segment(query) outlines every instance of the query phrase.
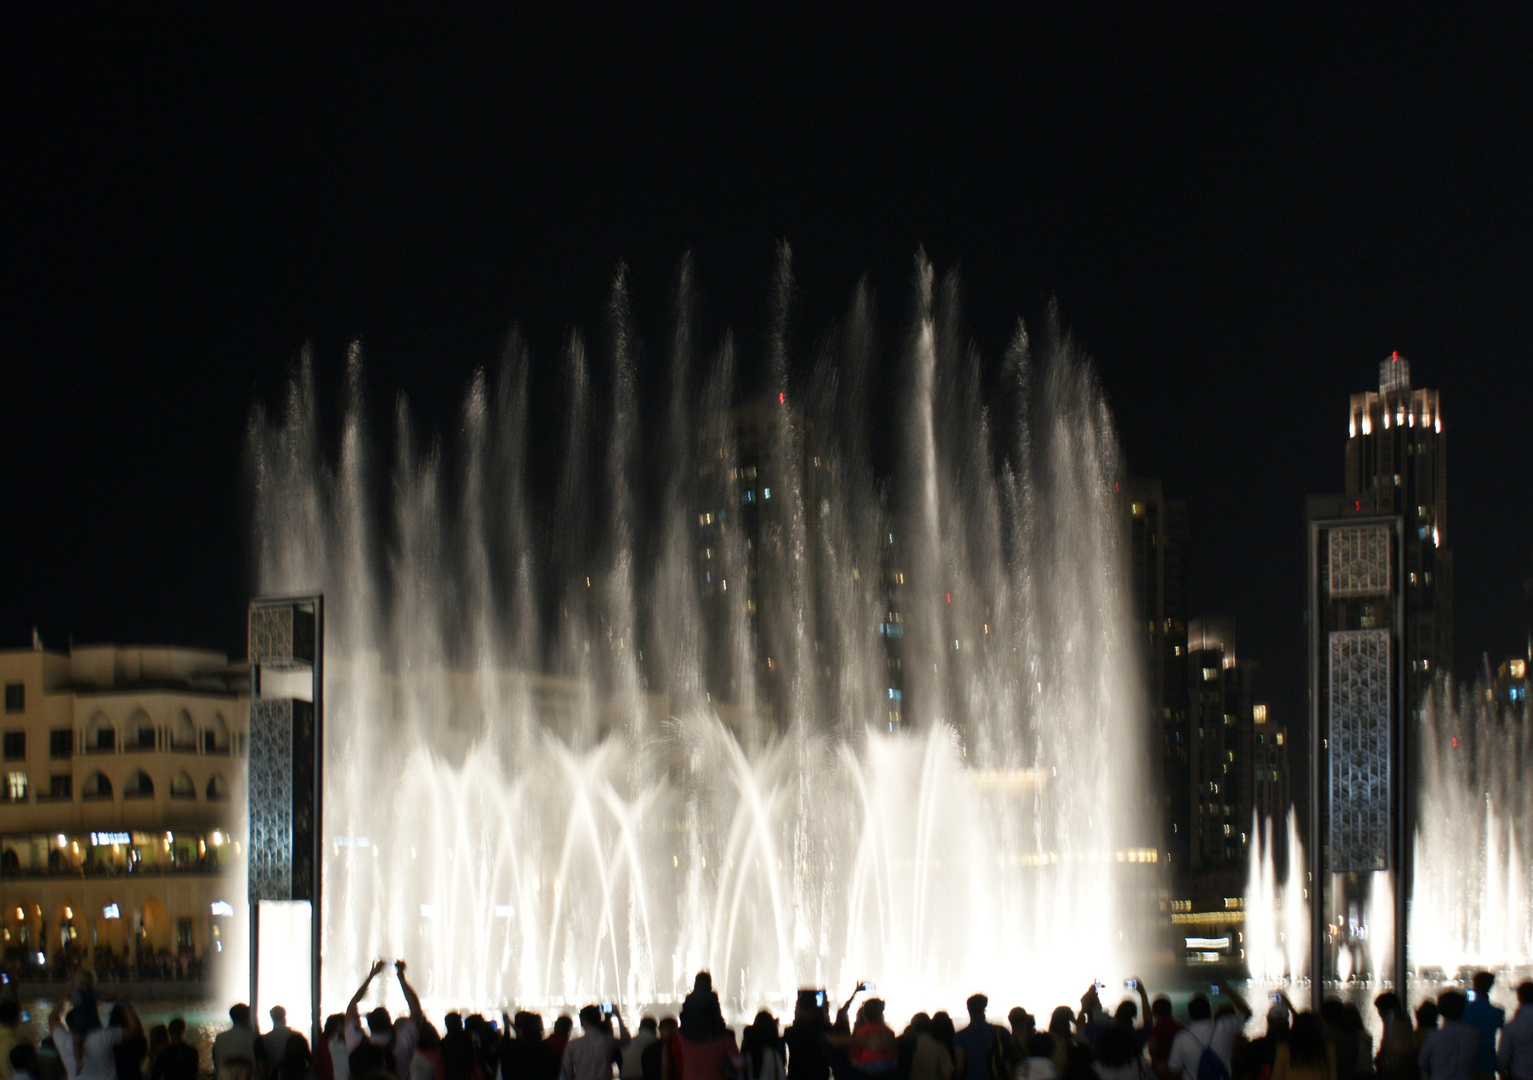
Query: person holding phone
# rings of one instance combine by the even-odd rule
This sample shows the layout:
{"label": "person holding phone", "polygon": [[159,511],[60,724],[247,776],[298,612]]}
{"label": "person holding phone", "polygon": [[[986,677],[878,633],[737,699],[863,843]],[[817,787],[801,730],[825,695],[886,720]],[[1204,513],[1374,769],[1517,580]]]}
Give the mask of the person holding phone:
{"label": "person holding phone", "polygon": [[800,989],[797,995],[793,1020],[783,1034],[787,1050],[787,1080],[829,1080],[830,1068],[826,1047],[826,1037],[831,1029],[828,1013],[828,997],[825,990]]}

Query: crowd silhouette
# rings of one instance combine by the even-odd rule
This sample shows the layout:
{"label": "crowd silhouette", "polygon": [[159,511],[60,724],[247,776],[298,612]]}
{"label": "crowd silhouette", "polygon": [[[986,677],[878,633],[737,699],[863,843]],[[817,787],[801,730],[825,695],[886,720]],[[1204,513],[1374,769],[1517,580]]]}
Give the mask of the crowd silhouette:
{"label": "crowd silhouette", "polygon": [[1449,989],[1419,1002],[1413,1016],[1396,993],[1384,992],[1374,1002],[1382,1033],[1376,1048],[1359,1006],[1328,998],[1317,1011],[1300,1011],[1282,992],[1270,994],[1264,1035],[1246,1038],[1250,1004],[1227,985],[1192,995],[1180,1019],[1165,995],[1152,999],[1141,979],[1128,980],[1124,1000],[1108,1013],[1100,982],[1088,987],[1076,1006],[1057,1006],[1042,1025],[1022,1007],[1010,1008],[1004,1024],[990,1022],[984,994],[970,996],[963,1028],[946,1012],[917,1012],[897,1034],[871,984],[862,983],[833,1011],[825,990],[801,989],[786,1029],[770,1011],[760,1011],[736,1040],[707,972],[700,972],[676,1016],[644,1016],[633,1032],[613,1002],[588,1004],[575,1017],[560,1015],[549,1032],[536,1012],[524,1011],[494,1019],[448,1012],[440,1030],[425,1016],[402,959],[393,968],[408,1011],[396,1018],[381,1006],[362,1014],[361,1003],[388,966],[382,959],[374,964],[342,1013],[327,1017],[317,1045],[287,1025],[283,1007],[271,1008],[269,1029],[259,1033],[246,1004],[231,1007],[229,1027],[216,1035],[208,1063],[186,1039],[183,1019],[145,1031],[129,1001],[107,1002],[87,973],[78,973],[52,1013],[41,1045],[34,1045],[21,1028],[16,1000],[0,1001],[0,1080],[197,1080],[210,1064],[215,1080],[1497,1080],[1533,1080],[1533,980],[1517,986],[1518,1010],[1510,1020],[1490,1000],[1494,974],[1478,972],[1469,990]]}

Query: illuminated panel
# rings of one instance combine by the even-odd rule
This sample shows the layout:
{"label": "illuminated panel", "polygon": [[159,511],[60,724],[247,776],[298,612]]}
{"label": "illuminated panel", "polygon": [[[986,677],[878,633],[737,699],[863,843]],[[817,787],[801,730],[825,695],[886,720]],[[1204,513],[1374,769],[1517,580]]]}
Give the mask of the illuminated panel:
{"label": "illuminated panel", "polygon": [[305,901],[266,901],[259,902],[259,930],[257,968],[257,993],[260,1001],[251,1001],[252,1013],[266,1013],[273,1005],[283,1005],[287,1011],[287,1021],[294,1030],[304,1032],[311,1030],[311,970],[307,959],[310,955],[312,926],[310,904]]}
{"label": "illuminated panel", "polygon": [[1390,785],[1391,635],[1386,630],[1335,631],[1329,635],[1329,842],[1331,870],[1338,873],[1388,870]]}
{"label": "illuminated panel", "polygon": [[1336,527],[1329,532],[1330,595],[1338,597],[1353,597],[1383,595],[1389,593],[1389,530],[1384,526]]}

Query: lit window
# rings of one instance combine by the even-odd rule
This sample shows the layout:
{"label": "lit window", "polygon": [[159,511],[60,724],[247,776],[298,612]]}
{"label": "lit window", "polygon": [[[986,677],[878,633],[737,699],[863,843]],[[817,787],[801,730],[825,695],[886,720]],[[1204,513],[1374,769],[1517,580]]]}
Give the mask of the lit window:
{"label": "lit window", "polygon": [[1202,670],[1203,678],[1205,682],[1210,682],[1215,680],[1218,674],[1217,669],[1204,667]]}
{"label": "lit window", "polygon": [[1257,704],[1253,706],[1253,721],[1257,724],[1265,724],[1267,719],[1267,706],[1264,704]]}
{"label": "lit window", "polygon": [[1284,744],[1284,733],[1279,731],[1276,735],[1276,744],[1280,746]]}
{"label": "lit window", "polygon": [[27,789],[27,774],[23,771],[11,771],[6,775],[5,794],[6,801],[17,802],[25,801]]}

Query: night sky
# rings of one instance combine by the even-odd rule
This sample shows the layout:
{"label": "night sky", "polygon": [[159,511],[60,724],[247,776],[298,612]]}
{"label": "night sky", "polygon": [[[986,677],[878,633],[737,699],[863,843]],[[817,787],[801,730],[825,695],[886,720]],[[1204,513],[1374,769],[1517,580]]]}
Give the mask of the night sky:
{"label": "night sky", "polygon": [[1342,488],[1347,394],[1376,388],[1378,360],[1398,349],[1418,385],[1440,389],[1449,440],[1449,541],[1455,553],[1456,672],[1464,677],[1521,649],[1523,580],[1533,562],[1533,92],[1529,9],[1422,8],[1305,22],[1127,4],[1026,13],[1000,23],[930,5],[892,5],[833,20],[741,14],[741,5],[686,5],[667,16],[560,13],[556,21],[378,21],[370,11],[308,5],[280,19],[196,8],[147,16],[133,6],[9,5],[3,16],[4,240],[0,646],[99,641],[200,643],[242,653],[249,553],[241,453],[252,404],[277,402],[300,347],[312,341],[321,385],[336,387],[347,342],[363,341],[374,402],[407,392],[427,430],[450,428],[471,369],[491,362],[515,322],[550,369],[572,327],[598,337],[614,267],[628,263],[640,330],[658,358],[678,262],[692,251],[711,335],[734,326],[748,366],[763,353],[777,243],[791,244],[798,289],[797,345],[806,354],[866,274],[892,341],[901,332],[916,250],[962,274],[972,337],[994,360],[1021,317],[1040,329],[1050,304],[1097,363],[1132,474],[1158,476],[1190,505],[1193,612],[1236,616],[1242,656],[1263,662],[1259,688],[1294,723],[1303,710],[1303,495]]}

